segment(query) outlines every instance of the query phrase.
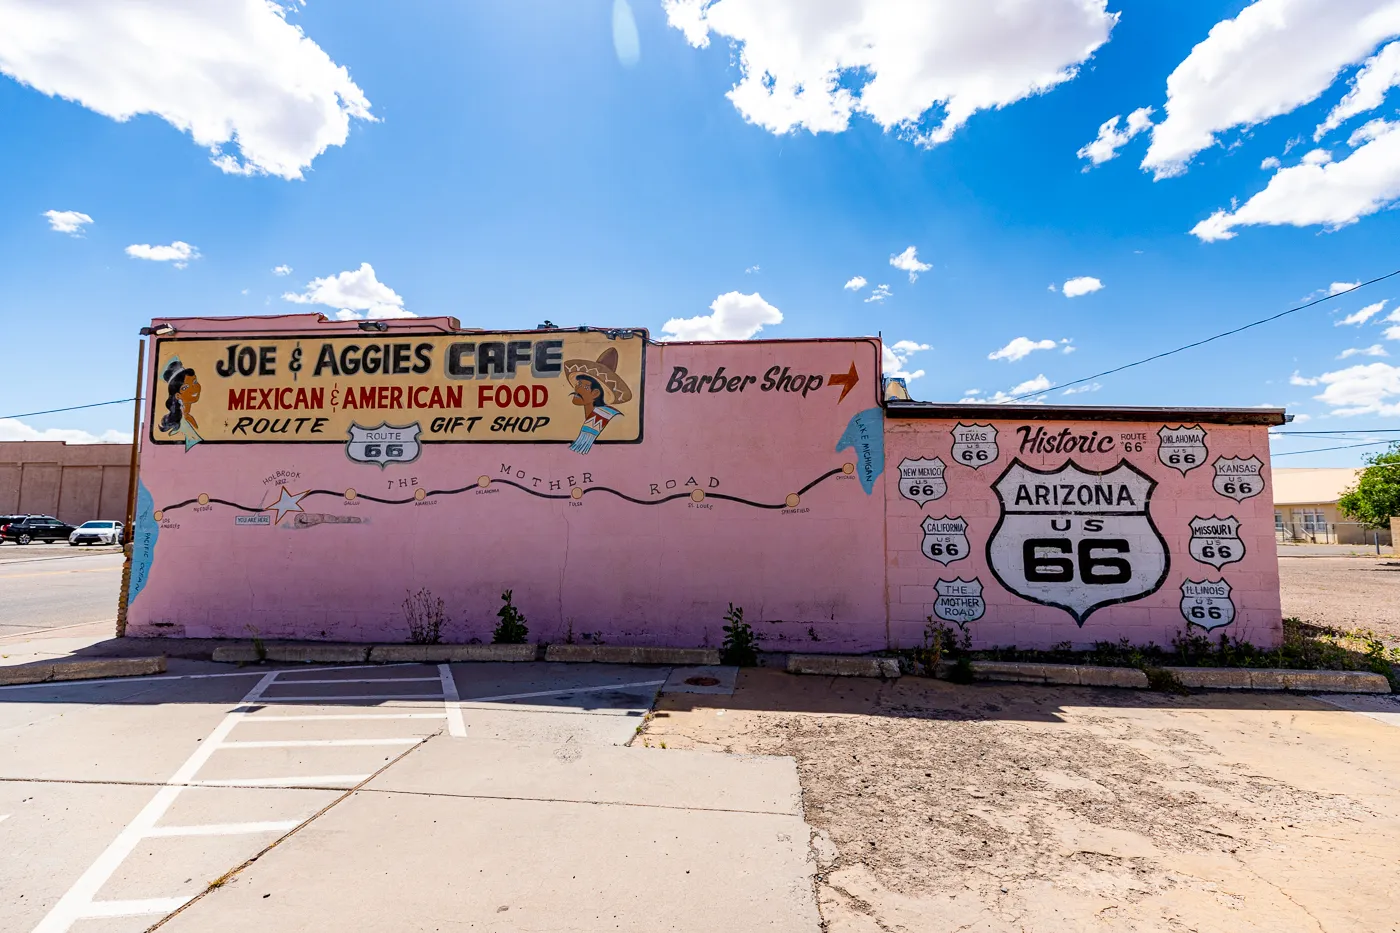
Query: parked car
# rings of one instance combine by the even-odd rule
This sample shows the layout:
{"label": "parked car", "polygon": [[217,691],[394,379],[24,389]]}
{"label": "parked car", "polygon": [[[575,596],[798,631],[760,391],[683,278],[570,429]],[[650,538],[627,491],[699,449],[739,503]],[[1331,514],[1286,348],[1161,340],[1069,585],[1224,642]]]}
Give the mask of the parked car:
{"label": "parked car", "polygon": [[123,530],[123,522],[94,520],[86,522],[72,531],[68,539],[70,545],[75,546],[82,544],[105,544],[109,545],[122,544]]}
{"label": "parked car", "polygon": [[67,524],[52,516],[36,515],[28,515],[17,521],[12,522],[0,528],[0,541],[10,541],[23,545],[35,542],[46,543],[54,541],[66,540],[74,530],[74,526]]}

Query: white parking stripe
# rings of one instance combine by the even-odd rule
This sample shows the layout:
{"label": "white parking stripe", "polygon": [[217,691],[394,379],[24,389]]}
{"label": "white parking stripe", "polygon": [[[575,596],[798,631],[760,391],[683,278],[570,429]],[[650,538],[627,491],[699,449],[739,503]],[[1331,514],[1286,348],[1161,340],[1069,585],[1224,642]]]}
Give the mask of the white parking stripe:
{"label": "white parking stripe", "polygon": [[423,737],[416,737],[324,740],[282,740],[260,741],[225,741],[219,748],[250,749],[313,747],[389,746],[410,745],[422,741]]}
{"label": "white parking stripe", "polygon": [[287,832],[301,824],[297,821],[266,821],[260,822],[155,827],[146,833],[146,837],[169,837],[231,835],[265,832]]}
{"label": "white parking stripe", "polygon": [[443,719],[447,714],[443,712],[422,712],[420,713],[376,713],[354,714],[315,714],[293,715],[270,714],[250,717],[248,721],[257,723],[350,720]]}
{"label": "white parking stripe", "polygon": [[565,689],[483,697],[469,698],[467,702],[474,702],[479,703],[550,696],[567,695],[579,693],[601,692],[633,687],[664,685],[665,680],[648,681]]}
{"label": "white parking stripe", "polygon": [[264,697],[259,702],[266,703],[289,702],[328,701],[403,700],[407,699],[428,700],[438,700],[443,698],[439,692],[435,694],[365,694],[343,695],[303,696],[286,696]]}
{"label": "white parking stripe", "polygon": [[[160,789],[148,803],[68,890],[35,929],[33,933],[65,933],[75,921],[87,915],[86,911],[96,907],[93,902],[95,895],[175,801],[183,788],[179,786],[167,786]],[[240,706],[226,715],[210,735],[172,776],[169,783],[175,785],[187,783],[216,751],[217,746],[249,712],[248,704],[256,703],[263,692],[278,676],[277,672],[269,672],[246,694]],[[179,901],[177,907],[186,902],[187,898]],[[139,902],[111,902],[130,904]]]}
{"label": "white parking stripe", "polygon": [[284,679],[278,682],[278,686],[310,684],[388,683],[407,682],[432,682],[440,679],[437,677],[393,677],[389,678],[350,678],[328,679]]}
{"label": "white parking stripe", "polygon": [[353,774],[349,775],[325,775],[264,778],[206,779],[187,782],[187,786],[208,787],[303,787],[309,786],[318,787],[336,784],[356,784],[368,778],[370,774]]}
{"label": "white parking stripe", "polygon": [[160,914],[164,914],[178,909],[194,898],[193,894],[185,897],[93,902],[84,907],[75,919],[95,919]]}
{"label": "white parking stripe", "polygon": [[466,737],[467,733],[465,722],[462,712],[459,692],[449,664],[440,664],[438,668],[444,700],[444,704],[448,721],[449,733],[452,737]]}

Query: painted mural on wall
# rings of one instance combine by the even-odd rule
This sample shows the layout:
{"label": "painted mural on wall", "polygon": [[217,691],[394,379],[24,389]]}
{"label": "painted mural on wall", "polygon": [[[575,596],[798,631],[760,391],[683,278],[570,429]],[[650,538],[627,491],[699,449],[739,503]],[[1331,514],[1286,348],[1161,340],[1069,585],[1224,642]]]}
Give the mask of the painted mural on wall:
{"label": "painted mural on wall", "polygon": [[[728,601],[745,606],[770,640],[850,650],[884,646],[882,529],[884,439],[876,340],[685,345],[652,343],[639,331],[548,331],[519,334],[371,333],[302,321],[298,333],[207,333],[195,322],[177,322],[178,336],[157,341],[151,377],[166,388],[154,402],[142,454],[142,475],[153,496],[150,520],[161,536],[130,632],[247,637],[249,625],[261,636],[393,640],[404,589],[428,588],[457,605],[461,627],[447,640],[488,637],[501,591],[510,587],[545,640],[583,636],[636,644],[716,644]],[[199,440],[190,446],[179,428],[193,416]]]}
{"label": "painted mural on wall", "polygon": [[994,419],[995,406],[973,419],[892,418],[886,424],[891,486],[899,495],[888,495],[891,642],[917,645],[925,621],[951,622],[965,628],[979,644],[1035,646],[1108,640],[1166,643],[1180,630],[1229,631],[1264,645],[1276,642],[1280,632],[1271,504],[1268,497],[1267,426],[1229,424],[1018,421]]}
{"label": "painted mural on wall", "polygon": [[159,341],[157,368],[166,387],[163,414],[150,425],[154,443],[184,443],[186,450],[200,443],[346,443],[348,456],[359,462],[408,463],[416,459],[420,443],[567,443],[574,452],[586,455],[596,442],[638,442],[642,436],[642,397],[631,387],[643,385],[644,331],[559,331],[487,334],[369,334],[358,331],[325,336],[174,337]]}

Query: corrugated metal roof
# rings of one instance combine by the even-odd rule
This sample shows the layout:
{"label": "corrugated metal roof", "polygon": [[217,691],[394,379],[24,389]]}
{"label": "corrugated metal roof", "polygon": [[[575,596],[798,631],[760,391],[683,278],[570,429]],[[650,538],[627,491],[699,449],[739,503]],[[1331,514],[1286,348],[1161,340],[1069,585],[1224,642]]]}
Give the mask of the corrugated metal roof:
{"label": "corrugated metal roof", "polygon": [[1346,489],[1354,484],[1358,475],[1362,472],[1362,468],[1273,468],[1272,473],[1274,488],[1274,501],[1276,505],[1291,505],[1335,503]]}

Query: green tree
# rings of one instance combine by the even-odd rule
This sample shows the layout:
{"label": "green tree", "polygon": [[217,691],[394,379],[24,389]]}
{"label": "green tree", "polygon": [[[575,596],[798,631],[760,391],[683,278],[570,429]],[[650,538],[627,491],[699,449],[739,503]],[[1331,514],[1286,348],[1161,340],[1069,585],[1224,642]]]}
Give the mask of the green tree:
{"label": "green tree", "polygon": [[1386,526],[1391,516],[1400,515],[1400,442],[1395,442],[1387,450],[1367,456],[1368,466],[1359,477],[1355,487],[1348,490],[1339,498],[1338,503],[1341,510],[1351,517],[1372,526]]}

